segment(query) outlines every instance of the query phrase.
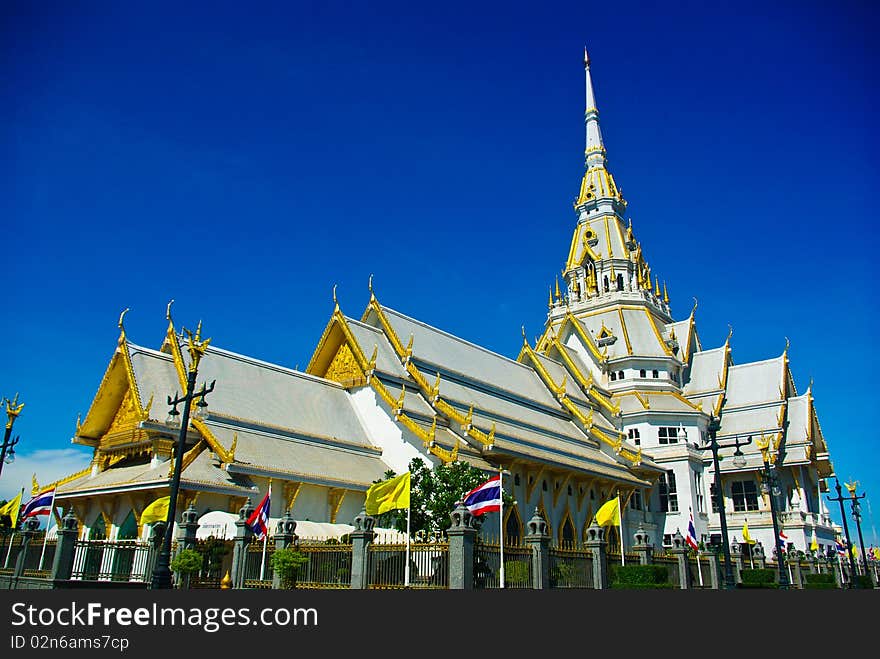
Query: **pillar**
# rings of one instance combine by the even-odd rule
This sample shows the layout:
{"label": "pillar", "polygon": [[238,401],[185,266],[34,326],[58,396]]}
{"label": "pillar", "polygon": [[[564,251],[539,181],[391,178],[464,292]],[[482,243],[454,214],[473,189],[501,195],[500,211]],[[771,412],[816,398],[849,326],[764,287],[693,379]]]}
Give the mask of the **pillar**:
{"label": "pillar", "polygon": [[457,506],[450,515],[451,525],[447,531],[449,559],[449,588],[469,590],[474,588],[474,543],[477,533],[474,522],[474,517],[460,501]]}
{"label": "pillar", "polygon": [[551,587],[549,569],[549,553],[550,537],[547,532],[547,524],[537,510],[527,525],[528,532],[524,539],[526,545],[532,549],[532,589],[547,589]]}
{"label": "pillar", "polygon": [[605,532],[603,528],[597,525],[595,520],[587,530],[585,545],[592,553],[593,579],[594,589],[608,589],[610,586],[608,578],[607,549],[607,543],[605,539]]}
{"label": "pillar", "polygon": [[231,578],[232,580],[232,588],[239,589],[244,587],[244,573],[247,547],[253,536],[253,532],[247,524],[247,520],[254,511],[250,498],[248,498],[245,503],[239,511],[239,519],[235,521],[236,529],[236,535],[234,540]]}
{"label": "pillar", "polygon": [[375,523],[375,517],[370,517],[363,508],[353,521],[354,530],[350,534],[352,545],[351,589],[367,589],[369,585],[369,547],[375,535],[373,530]]}
{"label": "pillar", "polygon": [[58,531],[57,543],[52,565],[50,577],[53,581],[69,580],[71,577],[75,553],[75,545],[78,533],[78,522],[70,507],[62,519],[61,525]]}

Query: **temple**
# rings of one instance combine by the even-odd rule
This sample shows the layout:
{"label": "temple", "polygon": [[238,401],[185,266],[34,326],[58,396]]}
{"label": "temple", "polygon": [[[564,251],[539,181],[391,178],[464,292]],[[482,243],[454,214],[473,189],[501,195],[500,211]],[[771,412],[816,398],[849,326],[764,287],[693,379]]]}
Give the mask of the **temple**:
{"label": "temple", "polygon": [[[691,515],[700,541],[717,541],[721,529],[714,491],[715,474],[711,452],[705,449],[711,423],[719,441],[752,437],[738,455],[722,451],[721,484],[731,541],[747,522],[753,539],[774,547],[769,498],[762,480],[764,455],[774,464],[780,477],[780,523],[790,543],[806,551],[814,534],[823,549],[834,545],[835,529],[821,499],[832,467],[809,385],[799,396],[789,368],[788,347],[760,362],[736,364],[729,334],[723,345],[703,347],[696,328],[696,302],[687,317],[675,320],[665,282],[651,268],[631,222],[624,219],[627,203],[609,167],[586,50],[585,171],[574,205],[576,220],[560,280],[551,285],[545,329],[533,346],[525,337],[516,358],[498,354],[382,305],[370,280],[365,310],[357,317],[343,313],[337,302],[305,372],[209,346],[199,365],[199,380],[217,381],[206,407],[197,406],[187,434],[181,481],[181,502],[200,511],[236,511],[249,498],[256,503],[272,481],[272,517],[289,510],[295,519],[334,523],[351,521],[361,509],[366,489],[389,469],[401,473],[417,455],[432,464],[462,460],[490,473],[506,469],[505,488],[517,503],[505,510],[504,527],[509,538],[523,537],[524,521],[540,510],[558,543],[581,541],[600,504],[618,495],[625,504],[622,529],[629,537],[640,526],[655,546],[670,545],[676,530],[686,534]],[[118,341],[89,411],[78,423],[73,442],[95,450],[90,467],[57,482],[56,511],[72,509],[80,521],[82,537],[137,538],[148,532],[138,520],[146,504],[168,493],[178,428],[164,401],[185,389],[189,359],[168,307],[167,330],[156,350],[130,342],[120,316]]]}

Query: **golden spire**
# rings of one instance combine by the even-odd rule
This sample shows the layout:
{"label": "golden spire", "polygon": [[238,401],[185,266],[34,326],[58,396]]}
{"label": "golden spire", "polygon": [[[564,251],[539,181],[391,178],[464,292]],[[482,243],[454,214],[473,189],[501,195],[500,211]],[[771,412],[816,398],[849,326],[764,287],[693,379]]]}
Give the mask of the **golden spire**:
{"label": "golden spire", "polygon": [[556,277],[555,286],[555,297],[558,302],[561,298],[561,295],[558,276]]}
{"label": "golden spire", "polygon": [[655,296],[659,298],[661,294],[659,282],[659,278],[655,276]]}
{"label": "golden spire", "polygon": [[664,280],[663,287],[663,299],[664,303],[669,304],[669,299],[666,282]]}
{"label": "golden spire", "polygon": [[552,309],[553,305],[553,294],[552,287],[549,288],[548,297],[548,308]]}

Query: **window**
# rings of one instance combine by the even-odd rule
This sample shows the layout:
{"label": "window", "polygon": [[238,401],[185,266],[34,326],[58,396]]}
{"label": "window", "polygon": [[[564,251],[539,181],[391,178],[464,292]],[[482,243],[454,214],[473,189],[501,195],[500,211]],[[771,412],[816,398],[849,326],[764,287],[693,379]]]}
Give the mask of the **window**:
{"label": "window", "polygon": [[542,491],[546,491],[548,490],[547,486],[547,482],[548,481],[544,480],[542,482]]}
{"label": "window", "polygon": [[646,369],[641,369],[640,372],[640,377],[645,378],[646,376]]}
{"label": "window", "polygon": [[715,483],[714,482],[710,484],[710,497],[713,514],[718,514],[720,510],[718,503],[718,491]]}
{"label": "window", "polygon": [[607,292],[610,290],[609,285],[609,281],[607,276],[605,276],[604,279],[604,291]]}
{"label": "window", "polygon": [[515,486],[519,486],[521,481],[520,476],[519,474],[515,474],[514,477],[514,484]]}
{"label": "window", "polygon": [[696,505],[698,513],[705,513],[704,499],[703,480],[702,473],[696,472],[694,476],[695,480]]}
{"label": "window", "polygon": [[678,439],[677,435],[678,429],[674,427],[660,427],[658,430],[659,443],[662,445],[677,443]]}
{"label": "window", "polygon": [[666,547],[671,547],[673,544],[673,535],[671,534],[664,534],[663,537],[663,546]]}
{"label": "window", "polygon": [[655,368],[652,372],[652,377],[656,379],[659,378],[659,371],[656,369]]}
{"label": "window", "polygon": [[660,475],[659,485],[660,507],[662,512],[678,512],[677,492],[674,473],[672,470]]}
{"label": "window", "polygon": [[758,511],[758,505],[757,489],[755,481],[750,480],[748,481],[736,481],[732,483],[732,495],[734,506],[734,511],[738,512],[749,511]]}
{"label": "window", "polygon": [[622,380],[623,378],[624,380],[624,372],[622,371],[618,371],[618,379]]}
{"label": "window", "polygon": [[630,428],[628,431],[628,436],[631,441],[636,445],[640,445],[640,434],[638,429],[634,428]]}
{"label": "window", "polygon": [[631,509],[641,511],[643,507],[643,503],[642,494],[641,490],[635,490],[630,498],[630,505]]}
{"label": "window", "polygon": [[616,278],[617,291],[623,291],[624,289],[624,281],[623,276],[622,274],[618,274]]}
{"label": "window", "polygon": [[612,371],[610,374],[610,377],[611,381],[616,381],[617,377],[617,373]]}

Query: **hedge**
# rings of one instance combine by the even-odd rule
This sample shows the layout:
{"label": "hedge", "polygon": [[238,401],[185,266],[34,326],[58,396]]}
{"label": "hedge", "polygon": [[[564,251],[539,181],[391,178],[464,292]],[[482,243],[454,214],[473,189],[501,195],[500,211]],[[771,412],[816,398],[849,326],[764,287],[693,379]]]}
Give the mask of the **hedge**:
{"label": "hedge", "polygon": [[610,565],[611,589],[657,589],[674,588],[673,584],[668,583],[668,567],[660,565],[637,565]]}
{"label": "hedge", "polygon": [[804,589],[835,589],[837,586],[834,575],[831,573],[809,573],[804,575]]}
{"label": "hedge", "polygon": [[742,569],[740,573],[742,582],[739,586],[741,588],[762,588],[769,589],[778,588],[778,584],[775,581],[776,574],[774,570],[765,568],[757,568],[753,569]]}

